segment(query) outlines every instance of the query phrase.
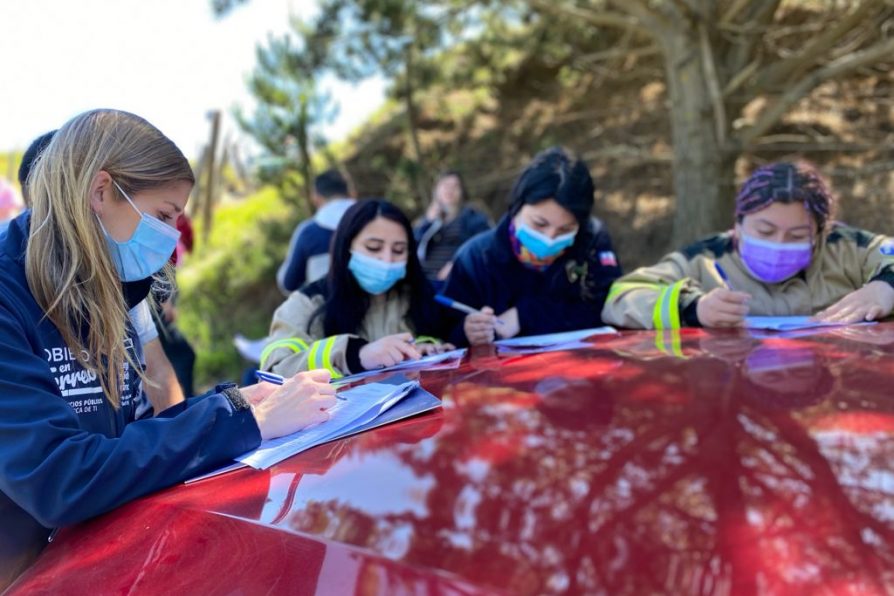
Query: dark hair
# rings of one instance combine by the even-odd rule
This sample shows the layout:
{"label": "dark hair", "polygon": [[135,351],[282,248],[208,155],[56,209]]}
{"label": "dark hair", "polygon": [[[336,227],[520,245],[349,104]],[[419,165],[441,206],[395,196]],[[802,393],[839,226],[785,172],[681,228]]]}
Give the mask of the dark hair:
{"label": "dark hair", "polygon": [[435,191],[439,183],[446,178],[455,177],[459,183],[461,196],[461,201],[464,203],[468,201],[469,195],[463,176],[458,170],[445,170],[438,175],[435,181],[435,184],[433,188],[433,192]]}
{"label": "dark hair", "polygon": [[397,223],[405,230],[408,244],[406,276],[389,291],[408,292],[410,301],[409,316],[415,334],[437,336],[438,311],[431,286],[425,277],[416,253],[416,247],[411,225],[407,217],[398,207],[383,199],[369,199],[356,202],[345,212],[334,234],[330,247],[330,269],[324,285],[326,302],[311,318],[307,331],[317,316],[322,316],[325,336],[357,332],[368,310],[371,296],[360,287],[348,267],[351,256],[351,244],[356,236],[374,219],[381,217]]}
{"label": "dark hair", "polygon": [[348,185],[345,179],[339,171],[335,169],[330,169],[318,175],[314,180],[314,191],[320,196],[327,199],[347,196],[349,193]]}
{"label": "dark hair", "polygon": [[821,230],[829,220],[835,216],[836,201],[816,167],[806,162],[801,161],[793,163],[785,162],[773,163],[757,168],[742,186],[735,200],[735,209],[736,221],[741,222],[744,216],[761,210],[773,203],[801,203],[812,214]]}
{"label": "dark hair", "polygon": [[586,164],[561,147],[553,147],[537,154],[532,161],[524,170],[515,183],[510,196],[509,216],[514,217],[525,204],[536,204],[548,199],[552,199],[572,213],[577,220],[582,231],[587,228],[594,201],[594,184]]}
{"label": "dark hair", "polygon": [[49,144],[57,130],[52,130],[34,139],[23,155],[21,163],[18,172],[18,179],[26,206],[30,206],[27,181],[34,163],[40,154]]}

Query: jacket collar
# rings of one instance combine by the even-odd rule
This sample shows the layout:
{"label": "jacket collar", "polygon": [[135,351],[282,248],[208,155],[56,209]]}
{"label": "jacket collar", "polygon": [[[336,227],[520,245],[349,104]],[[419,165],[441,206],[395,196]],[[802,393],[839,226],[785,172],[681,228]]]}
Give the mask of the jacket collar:
{"label": "jacket collar", "polygon": [[344,214],[356,201],[350,198],[336,198],[328,201],[321,207],[317,211],[313,218],[316,223],[322,227],[331,230],[335,229]]}

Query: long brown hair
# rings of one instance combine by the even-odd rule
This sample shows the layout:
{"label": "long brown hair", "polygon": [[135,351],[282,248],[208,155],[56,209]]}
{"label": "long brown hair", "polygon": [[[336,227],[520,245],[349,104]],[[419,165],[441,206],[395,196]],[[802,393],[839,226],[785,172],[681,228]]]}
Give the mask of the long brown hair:
{"label": "long brown hair", "polygon": [[[26,275],[32,294],[78,360],[87,369],[97,373],[106,396],[115,408],[119,405],[124,365],[127,361],[139,375],[142,370],[132,360],[125,346],[127,310],[118,273],[110,255],[106,237],[91,207],[89,198],[92,181],[100,171],[106,171],[129,195],[180,181],[194,182],[194,176],[187,160],[175,144],[147,121],[130,113],[113,110],[95,110],[78,115],[60,128],[35,164],[29,178],[29,194],[33,205],[26,254]],[[123,200],[113,189],[115,200]]]}

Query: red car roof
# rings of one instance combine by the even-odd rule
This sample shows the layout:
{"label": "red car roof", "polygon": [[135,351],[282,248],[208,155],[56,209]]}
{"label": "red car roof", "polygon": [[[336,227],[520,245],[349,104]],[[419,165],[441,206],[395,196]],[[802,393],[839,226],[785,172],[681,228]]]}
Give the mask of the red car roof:
{"label": "red car roof", "polygon": [[307,451],[265,471],[245,470],[154,494],[80,526],[64,529],[28,572],[14,584],[11,593],[280,593],[285,594],[512,593],[891,593],[894,583],[894,323],[819,332],[800,337],[753,338],[743,331],[628,332],[593,339],[593,347],[528,355],[495,354],[492,347],[477,351],[456,370],[422,373],[423,386],[444,400],[441,410]]}

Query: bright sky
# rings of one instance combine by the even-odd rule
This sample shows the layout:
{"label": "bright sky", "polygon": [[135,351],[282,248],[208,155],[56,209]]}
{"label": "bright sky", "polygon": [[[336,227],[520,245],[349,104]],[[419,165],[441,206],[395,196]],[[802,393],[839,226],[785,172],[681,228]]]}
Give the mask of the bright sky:
{"label": "bright sky", "polygon": [[[0,7],[0,151],[25,148],[36,136],[59,126],[78,113],[92,108],[109,107],[130,111],[146,118],[175,141],[188,156],[195,157],[211,131],[207,112],[218,107],[224,113],[223,139],[242,137],[231,115],[233,105],[242,104],[250,114],[252,102],[244,84],[255,63],[255,45],[266,41],[268,33],[281,34],[287,30],[290,13],[307,18],[315,9],[315,0],[252,0],[221,19],[214,19],[208,0],[3,0]],[[333,81],[328,84],[336,100],[344,96],[370,98],[362,102],[342,100],[337,120],[323,131],[333,141],[346,135],[382,103],[385,85],[381,78],[362,83],[358,89]]]}

